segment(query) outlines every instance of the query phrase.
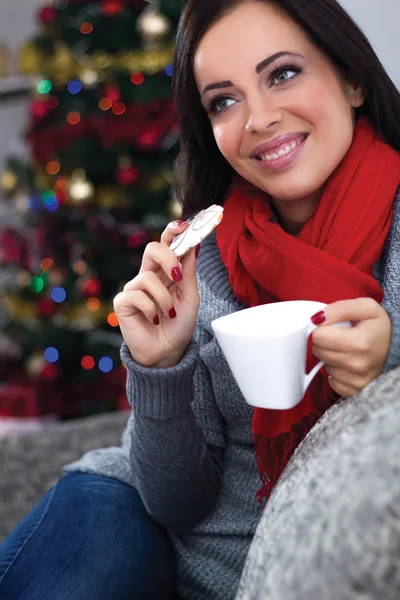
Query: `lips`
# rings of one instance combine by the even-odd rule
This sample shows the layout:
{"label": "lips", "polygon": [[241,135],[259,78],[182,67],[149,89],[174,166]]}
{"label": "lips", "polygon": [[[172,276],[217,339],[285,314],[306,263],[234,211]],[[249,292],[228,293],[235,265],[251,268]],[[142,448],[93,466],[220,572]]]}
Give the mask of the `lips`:
{"label": "lips", "polygon": [[295,133],[285,134],[281,135],[266,143],[258,146],[251,152],[251,157],[256,159],[261,160],[261,156],[269,155],[277,153],[278,149],[284,148],[294,142],[300,142],[304,141],[308,134],[301,132],[297,132]]}

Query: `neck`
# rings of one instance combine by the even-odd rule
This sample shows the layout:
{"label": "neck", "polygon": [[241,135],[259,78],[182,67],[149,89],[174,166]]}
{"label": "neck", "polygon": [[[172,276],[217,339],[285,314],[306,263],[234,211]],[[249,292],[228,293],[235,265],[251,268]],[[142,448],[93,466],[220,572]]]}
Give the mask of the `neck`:
{"label": "neck", "polygon": [[306,198],[287,201],[273,198],[273,205],[278,215],[281,226],[286,232],[292,235],[297,235],[301,230],[304,225],[313,214],[317,208],[322,197],[323,189],[321,189],[311,196]]}

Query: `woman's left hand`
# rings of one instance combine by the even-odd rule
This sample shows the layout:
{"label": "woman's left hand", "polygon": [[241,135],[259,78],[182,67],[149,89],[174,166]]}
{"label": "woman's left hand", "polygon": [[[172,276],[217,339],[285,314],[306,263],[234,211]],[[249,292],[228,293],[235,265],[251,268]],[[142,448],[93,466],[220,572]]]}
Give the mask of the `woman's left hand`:
{"label": "woman's left hand", "polygon": [[[372,381],[381,374],[388,355],[391,339],[391,320],[385,310],[375,300],[368,298],[360,298],[351,300],[339,301],[325,307],[322,314],[318,312],[317,322],[321,323],[313,333],[313,354],[325,363],[331,387],[341,396],[349,398],[364,388]],[[333,324],[343,321],[351,321],[353,325],[351,329],[338,327]],[[326,318],[321,324],[324,314]]]}

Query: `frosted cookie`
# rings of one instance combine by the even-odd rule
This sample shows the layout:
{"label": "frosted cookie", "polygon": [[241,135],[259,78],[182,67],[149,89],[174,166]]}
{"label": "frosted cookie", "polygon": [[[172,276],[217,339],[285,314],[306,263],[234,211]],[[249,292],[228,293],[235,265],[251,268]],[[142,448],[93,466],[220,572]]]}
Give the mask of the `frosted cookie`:
{"label": "frosted cookie", "polygon": [[191,248],[195,247],[213,231],[222,220],[223,216],[223,207],[217,205],[213,205],[199,213],[191,220],[188,228],[183,232],[175,237],[170,247],[175,253],[178,258],[183,257]]}

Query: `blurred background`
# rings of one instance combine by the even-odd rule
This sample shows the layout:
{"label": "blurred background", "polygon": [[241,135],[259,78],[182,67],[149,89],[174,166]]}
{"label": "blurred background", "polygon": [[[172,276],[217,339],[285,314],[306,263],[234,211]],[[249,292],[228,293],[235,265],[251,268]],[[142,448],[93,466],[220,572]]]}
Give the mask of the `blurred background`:
{"label": "blurred background", "polygon": [[[111,301],[124,283],[136,275],[146,243],[157,239],[168,221],[181,215],[171,188],[173,163],[179,143],[171,92],[173,44],[183,0],[1,0],[0,9],[0,436],[42,426],[49,422],[126,409],[124,370],[119,360],[120,334]],[[341,0],[343,4],[366,32],[395,83],[400,85],[397,33],[400,11],[399,0]]]}

